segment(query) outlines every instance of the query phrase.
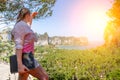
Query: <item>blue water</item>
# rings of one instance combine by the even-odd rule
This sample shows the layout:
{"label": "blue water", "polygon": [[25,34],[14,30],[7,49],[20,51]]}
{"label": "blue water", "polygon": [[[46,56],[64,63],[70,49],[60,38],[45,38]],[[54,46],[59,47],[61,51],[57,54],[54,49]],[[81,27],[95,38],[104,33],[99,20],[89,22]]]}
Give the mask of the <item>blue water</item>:
{"label": "blue water", "polygon": [[56,46],[56,48],[61,49],[67,49],[72,50],[70,49],[79,50],[84,50],[88,49],[95,48],[99,46],[103,45],[103,43],[98,42],[95,42],[91,43],[86,46],[76,46],[66,45],[62,45]]}
{"label": "blue water", "polygon": [[73,49],[80,50],[84,50],[88,48],[85,46],[70,46],[64,45],[60,45],[56,47],[59,49],[69,49],[69,50]]}

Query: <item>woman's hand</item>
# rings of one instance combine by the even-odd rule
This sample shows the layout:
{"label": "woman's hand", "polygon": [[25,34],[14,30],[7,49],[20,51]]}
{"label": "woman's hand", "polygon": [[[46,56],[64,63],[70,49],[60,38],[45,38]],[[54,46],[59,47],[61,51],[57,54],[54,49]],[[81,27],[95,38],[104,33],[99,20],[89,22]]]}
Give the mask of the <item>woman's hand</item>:
{"label": "woman's hand", "polygon": [[26,66],[22,64],[22,49],[16,49],[17,60],[18,66],[18,72],[21,73],[25,73],[26,71],[30,71],[29,70]]}
{"label": "woman's hand", "polygon": [[36,17],[35,16],[39,13],[36,12],[33,12],[29,17],[28,21],[29,20],[27,23],[29,25],[33,24],[32,23],[32,19]]}
{"label": "woman's hand", "polygon": [[32,18],[36,18],[35,17],[38,13],[39,12],[34,12],[31,14]]}
{"label": "woman's hand", "polygon": [[20,73],[24,73],[30,70],[24,65],[19,65],[18,68],[18,72]]}

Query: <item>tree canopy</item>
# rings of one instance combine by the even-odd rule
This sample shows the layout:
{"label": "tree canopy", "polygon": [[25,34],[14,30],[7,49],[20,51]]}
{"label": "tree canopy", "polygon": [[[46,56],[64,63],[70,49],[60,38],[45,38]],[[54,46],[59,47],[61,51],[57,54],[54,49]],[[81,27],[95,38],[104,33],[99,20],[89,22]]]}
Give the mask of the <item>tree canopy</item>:
{"label": "tree canopy", "polygon": [[120,0],[114,0],[113,4],[111,8],[112,9],[109,9],[108,13],[107,13],[110,18],[111,18],[107,25],[105,29],[104,36],[104,37],[106,44],[110,44],[109,45],[111,44],[119,46],[120,42],[120,13],[119,15],[120,9]]}
{"label": "tree canopy", "polygon": [[47,17],[52,15],[53,10],[52,9],[52,8],[54,5],[56,1],[57,0],[0,0],[0,23],[3,24],[1,23],[5,24],[3,23],[8,23],[15,20],[18,12],[22,7],[26,7],[30,9],[31,12],[37,11],[38,13],[39,14],[35,17],[38,19]]}

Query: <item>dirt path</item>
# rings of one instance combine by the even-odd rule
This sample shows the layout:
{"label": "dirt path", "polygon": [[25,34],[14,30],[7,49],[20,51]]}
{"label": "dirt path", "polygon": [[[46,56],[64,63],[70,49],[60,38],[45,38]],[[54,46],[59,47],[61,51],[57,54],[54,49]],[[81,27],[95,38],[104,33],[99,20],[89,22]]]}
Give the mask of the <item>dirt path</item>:
{"label": "dirt path", "polygon": [[10,74],[10,69],[9,64],[0,63],[0,80],[17,80],[17,74]]}
{"label": "dirt path", "polygon": [[[0,80],[18,80],[18,74],[16,73],[17,74],[12,74],[10,73],[10,69],[9,64],[0,63]],[[28,80],[33,80],[33,77],[31,76],[29,76]]]}

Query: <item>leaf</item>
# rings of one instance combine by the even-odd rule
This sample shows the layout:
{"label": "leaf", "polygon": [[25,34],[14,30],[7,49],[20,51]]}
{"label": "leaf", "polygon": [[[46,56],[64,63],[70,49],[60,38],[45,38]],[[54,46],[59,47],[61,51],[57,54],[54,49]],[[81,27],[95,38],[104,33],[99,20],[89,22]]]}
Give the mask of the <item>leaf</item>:
{"label": "leaf", "polygon": [[4,0],[0,1],[0,13],[3,13],[0,15],[2,15],[4,19],[0,19],[2,22],[5,22],[5,20],[13,22],[11,21],[15,21],[17,15],[19,11],[22,7],[26,7],[30,9],[31,12],[35,12],[38,11],[38,13],[39,13],[35,19],[45,18],[48,17],[49,14],[51,17],[52,13],[52,8],[54,5],[56,1],[57,0]]}

